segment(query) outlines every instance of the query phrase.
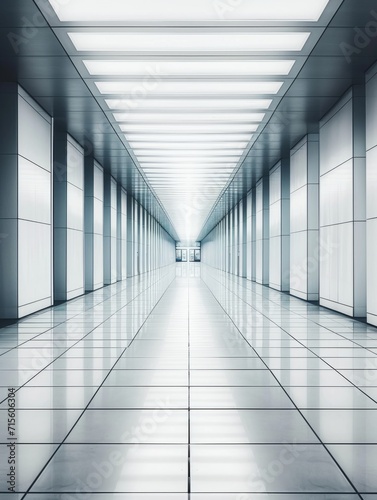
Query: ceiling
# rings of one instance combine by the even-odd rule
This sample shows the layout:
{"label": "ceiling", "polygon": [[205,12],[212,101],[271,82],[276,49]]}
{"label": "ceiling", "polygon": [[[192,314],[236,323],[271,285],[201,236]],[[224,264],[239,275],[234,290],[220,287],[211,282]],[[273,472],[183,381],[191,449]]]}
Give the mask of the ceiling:
{"label": "ceiling", "polygon": [[376,60],[377,37],[371,36],[347,59],[344,53],[345,43],[355,47],[355,26],[365,30],[366,23],[377,22],[374,0],[313,0],[306,2],[299,0],[166,0],[16,0],[2,0],[0,8],[0,80],[18,82],[91,154],[139,201],[152,213],[176,240],[201,240],[214,226],[280,158],[289,156],[289,151],[306,133],[318,133],[318,121],[351,85],[363,82],[365,70]]}

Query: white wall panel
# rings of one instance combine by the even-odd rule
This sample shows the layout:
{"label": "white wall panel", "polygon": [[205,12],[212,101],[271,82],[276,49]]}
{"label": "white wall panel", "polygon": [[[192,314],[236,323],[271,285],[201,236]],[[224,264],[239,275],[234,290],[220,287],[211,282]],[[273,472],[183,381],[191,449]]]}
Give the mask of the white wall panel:
{"label": "white wall panel", "polygon": [[351,159],[338,167],[321,176],[320,205],[323,209],[321,210],[320,219],[321,226],[325,226],[344,223],[353,220],[353,160]]}
{"label": "white wall panel", "polygon": [[51,123],[50,119],[43,110],[22,91],[18,101],[18,148],[19,155],[27,159],[42,168],[51,172]]}
{"label": "white wall panel", "polygon": [[41,168],[23,157],[19,157],[18,168],[18,212],[19,218],[40,223],[51,224],[51,174],[46,170]]}
{"label": "white wall panel", "polygon": [[320,290],[320,303],[335,310],[353,316],[366,316],[366,275],[365,264],[366,246],[365,225],[366,197],[365,166],[365,100],[363,87],[353,87],[338,103],[321,122],[320,127],[320,254],[321,271]]}
{"label": "white wall panel", "polygon": [[377,327],[377,260],[376,256],[377,240],[377,65],[376,63],[367,74],[366,93],[366,171],[367,201],[367,211],[366,215],[367,223],[367,256],[366,263],[367,267],[366,271],[367,281],[367,321]]}
{"label": "white wall panel", "polygon": [[320,152],[320,175],[321,175],[349,160],[353,154],[353,144],[352,99],[352,93],[348,92],[337,105],[324,119],[321,123]]}
{"label": "white wall panel", "polygon": [[84,293],[83,291],[84,273],[83,266],[84,244],[83,233],[84,232],[67,228],[67,260],[69,267],[69,271],[67,274],[67,300],[69,300]]}
{"label": "white wall panel", "polygon": [[37,223],[24,220],[19,220],[18,227],[18,286],[19,316],[21,317],[49,306],[51,303],[51,229],[50,225]]}
{"label": "white wall panel", "polygon": [[52,129],[50,117],[21,89],[19,89],[18,104],[18,111],[14,112],[18,119],[18,193],[14,193],[18,203],[18,270],[17,274],[18,284],[18,311],[17,316],[21,317],[52,305],[53,296],[52,287],[52,223],[51,219],[52,207],[51,187],[52,183],[51,174]]}

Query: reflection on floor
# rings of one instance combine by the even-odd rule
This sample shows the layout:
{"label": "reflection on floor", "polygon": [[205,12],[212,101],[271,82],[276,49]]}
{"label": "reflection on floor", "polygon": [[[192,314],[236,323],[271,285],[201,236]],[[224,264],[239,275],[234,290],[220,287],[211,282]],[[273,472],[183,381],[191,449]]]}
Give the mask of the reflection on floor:
{"label": "reflection on floor", "polygon": [[[118,284],[35,315],[0,330],[0,436],[0,499],[55,500],[59,499],[132,500],[304,500],[377,499],[377,329],[272,290],[198,264],[179,264]],[[8,410],[8,388],[16,387],[16,494],[8,494],[9,453]]]}

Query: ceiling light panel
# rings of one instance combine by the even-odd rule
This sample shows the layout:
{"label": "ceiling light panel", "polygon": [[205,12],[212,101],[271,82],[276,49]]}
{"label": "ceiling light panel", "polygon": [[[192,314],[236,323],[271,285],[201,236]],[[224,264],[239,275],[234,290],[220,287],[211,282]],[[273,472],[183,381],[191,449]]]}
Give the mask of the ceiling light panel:
{"label": "ceiling light panel", "polygon": [[106,99],[105,101],[111,110],[121,110],[125,109],[132,110],[183,110],[189,110],[197,108],[204,110],[210,109],[213,110],[221,110],[228,109],[233,110],[237,109],[248,110],[257,109],[264,110],[269,108],[272,102],[272,99],[145,99],[141,100],[125,99]]}
{"label": "ceiling light panel", "polygon": [[196,151],[193,146],[193,149],[187,150],[174,151],[169,150],[141,149],[135,149],[134,153],[137,157],[142,156],[148,156],[152,155],[157,156],[174,157],[178,155],[190,157],[193,156],[209,156],[213,157],[222,156],[242,156],[243,152],[243,149],[231,150],[202,150]]}
{"label": "ceiling light panel", "polygon": [[253,113],[243,112],[235,113],[227,112],[229,113],[185,112],[180,113],[146,112],[137,113],[129,112],[127,113],[114,113],[115,120],[119,122],[127,122],[150,123],[154,122],[163,123],[181,122],[185,123],[192,122],[214,122],[218,123],[222,122],[229,123],[233,122],[240,123],[244,122],[257,123],[263,121],[265,114],[263,113]]}
{"label": "ceiling light panel", "polygon": [[[188,170],[200,169],[211,168],[217,169],[218,168],[233,168],[233,169],[237,166],[237,162],[230,162],[225,165],[216,163],[208,163],[202,162],[204,163],[191,163],[185,164],[184,168]],[[166,163],[162,162],[152,162],[147,161],[145,162],[141,162],[141,166],[143,170],[149,168],[160,168],[167,167]],[[177,166],[172,165],[173,168],[177,168]]]}
{"label": "ceiling light panel", "polygon": [[232,52],[240,53],[245,52],[264,52],[271,51],[278,52],[301,51],[311,34],[307,32],[256,32],[250,33],[236,32],[180,32],[168,32],[159,30],[158,32],[144,32],[136,33],[114,32],[72,32],[68,34],[77,51],[85,52],[144,52],[148,53],[155,52],[197,53],[224,52],[228,54]]}
{"label": "ceiling light panel", "polygon": [[216,123],[212,124],[204,124],[199,122],[195,124],[160,124],[144,123],[140,124],[136,123],[127,125],[121,124],[120,125],[121,130],[128,133],[137,133],[142,132],[152,134],[150,133],[161,132],[170,134],[174,133],[187,134],[203,133],[204,134],[229,133],[233,132],[238,134],[247,133],[252,133],[256,131],[259,125],[237,123],[221,124]]}
{"label": "ceiling light panel", "polygon": [[182,156],[184,157],[175,157],[153,156],[141,156],[137,158],[141,163],[145,162],[158,163],[173,163],[177,164],[184,163],[191,163],[197,161],[198,163],[202,162],[215,163],[226,163],[237,162],[240,156],[234,155],[236,156],[231,156],[217,157],[212,160],[210,158],[199,156],[196,158],[188,157]]}
{"label": "ceiling light panel", "polygon": [[255,22],[262,21],[298,22],[303,21],[314,22],[318,21],[330,0],[262,0],[252,0],[232,2],[214,2],[214,0],[85,0],[64,1],[49,0],[60,21],[70,22],[117,23],[125,23],[138,24],[147,23],[164,25],[168,23],[193,23],[231,21]]}
{"label": "ceiling light panel", "polygon": [[143,96],[150,95],[165,95],[169,96],[180,95],[217,95],[222,94],[226,95],[231,94],[238,97],[242,95],[274,95],[279,92],[284,83],[282,82],[268,82],[222,81],[168,81],[157,78],[154,82],[142,80],[138,81],[100,82],[94,82],[101,94],[108,95],[130,94],[133,99],[139,101]]}
{"label": "ceiling light panel", "polygon": [[173,134],[167,134],[163,133],[159,134],[130,134],[126,134],[126,139],[130,142],[162,142],[181,143],[186,142],[190,143],[213,142],[240,141],[246,141],[247,143],[252,139],[253,135],[251,134],[239,134],[235,133],[231,134],[224,134],[220,133],[216,134],[187,134],[185,133],[181,134],[177,133]]}
{"label": "ceiling light panel", "polygon": [[142,76],[150,78],[151,82],[167,76],[182,76],[186,77],[209,76],[230,76],[234,78],[238,76],[252,77],[253,76],[275,76],[288,75],[293,67],[295,60],[238,60],[234,59],[224,60],[213,59],[205,60],[186,60],[142,59],[94,60],[84,60],[83,62],[90,75],[109,76]]}
{"label": "ceiling light panel", "polygon": [[189,142],[176,143],[168,142],[131,142],[130,144],[131,148],[135,151],[138,149],[149,150],[161,151],[166,150],[173,152],[174,151],[179,152],[183,150],[217,150],[226,150],[238,148],[243,151],[247,147],[248,143],[246,142],[220,142],[201,142],[203,143]]}

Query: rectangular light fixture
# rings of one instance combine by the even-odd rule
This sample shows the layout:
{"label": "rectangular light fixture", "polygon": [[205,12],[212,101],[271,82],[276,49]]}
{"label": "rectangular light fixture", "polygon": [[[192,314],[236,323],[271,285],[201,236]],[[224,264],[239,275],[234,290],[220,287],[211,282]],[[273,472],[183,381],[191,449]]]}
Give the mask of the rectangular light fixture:
{"label": "rectangular light fixture", "polygon": [[171,151],[172,150],[138,149],[133,151],[137,157],[146,156],[157,156],[168,157],[183,156],[185,157],[200,156],[198,155],[205,156],[215,157],[220,156],[242,156],[244,150],[234,149],[236,150],[216,150],[218,149],[210,150],[196,150],[194,145],[193,148],[189,150]]}
{"label": "rectangular light fixture", "polygon": [[256,109],[265,110],[269,108],[272,102],[272,99],[183,99],[144,99],[140,100],[126,99],[104,99],[111,110],[125,110],[134,111],[149,110],[147,111],[160,110],[169,111],[173,110],[178,111],[191,110],[197,108],[203,110],[225,110],[223,109],[235,110],[239,109],[246,110],[252,110]]}
{"label": "rectangular light fixture", "polygon": [[167,134],[163,133],[157,134],[152,133],[148,134],[140,133],[135,134],[131,133],[125,135],[129,143],[138,142],[161,142],[182,143],[198,143],[211,141],[220,143],[228,141],[241,141],[250,142],[253,136],[252,134],[223,133],[211,134],[191,134],[181,133]]}
{"label": "rectangular light fixture", "polygon": [[287,76],[290,72],[296,60],[262,60],[256,59],[248,60],[226,59],[188,60],[184,59],[176,60],[150,59],[130,59],[126,60],[125,58],[117,60],[98,60],[94,59],[82,60],[90,75],[109,76],[142,76],[148,78],[153,83],[160,78],[167,76],[182,76],[187,77],[204,76],[230,76],[234,78],[238,76],[248,77],[257,76]]}
{"label": "rectangular light fixture", "polygon": [[155,95],[171,96],[178,95],[207,95],[231,94],[238,98],[241,95],[276,95],[280,90],[284,82],[234,81],[177,81],[169,81],[157,79],[154,81],[147,81],[143,80],[135,81],[110,81],[94,82],[100,93],[106,95],[121,95],[130,94],[130,98],[136,102],[140,102],[148,96]]}
{"label": "rectangular light fixture", "polygon": [[307,32],[232,32],[200,32],[196,31],[174,32],[165,29],[154,32],[113,32],[69,32],[68,35],[77,51],[86,52],[120,52],[124,53],[135,52],[144,52],[148,53],[155,52],[198,53],[221,52],[232,53],[267,52],[271,51],[278,52],[301,51],[311,34]]}
{"label": "rectangular light fixture", "polygon": [[141,163],[147,162],[164,164],[165,163],[181,164],[186,163],[193,163],[197,162],[200,163],[204,162],[221,164],[222,163],[233,163],[239,160],[239,156],[229,156],[213,157],[213,161],[210,157],[201,157],[199,156],[194,158],[190,157],[174,157],[152,156],[140,156],[137,160]]}
{"label": "rectangular light fixture", "polygon": [[[225,168],[224,164],[208,163],[205,162],[201,163],[185,163],[184,167],[181,168],[189,169],[193,169],[220,168]],[[142,169],[155,168],[162,168],[162,164],[160,163],[152,163],[148,161],[144,162],[140,162]],[[237,166],[237,162],[230,162],[225,166],[228,168],[233,168],[233,169]],[[166,169],[166,164],[165,167]]]}
{"label": "rectangular light fixture", "polygon": [[260,113],[240,112],[236,113],[228,112],[190,112],[179,112],[175,113],[163,112],[118,113],[116,112],[112,114],[117,122],[140,123],[150,123],[154,122],[163,123],[168,123],[172,124],[176,122],[190,123],[195,122],[197,123],[210,122],[220,123],[221,122],[229,123],[233,122],[240,123],[244,122],[253,123],[261,122],[265,118],[265,113]]}
{"label": "rectangular light fixture", "polygon": [[172,133],[190,134],[201,133],[215,134],[216,133],[250,133],[255,132],[258,128],[259,124],[227,123],[221,123],[205,124],[201,123],[191,124],[161,124],[145,123],[141,124],[135,123],[125,125],[120,123],[120,127],[123,132],[132,133],[137,133],[141,132],[148,133],[162,132],[171,134]]}
{"label": "rectangular light fixture", "polygon": [[243,150],[248,146],[248,142],[220,142],[184,142],[180,143],[168,142],[131,142],[130,144],[131,148],[135,151],[139,148],[145,150],[153,150],[157,152],[166,150],[179,152],[183,150],[217,150],[226,150],[240,148],[238,149]]}
{"label": "rectangular light fixture", "polygon": [[53,0],[48,0],[61,22],[113,23],[129,23],[133,25],[177,23],[180,25],[188,23],[215,22],[228,22],[292,21],[296,22],[305,21],[314,22],[318,21],[330,0],[262,0],[252,0],[223,3],[212,0],[93,0],[58,1]]}
{"label": "rectangular light fixture", "polygon": [[[167,174],[171,175],[174,174],[174,176],[177,174],[181,173],[181,169],[177,169],[176,167],[172,168],[160,167],[162,168],[156,169],[158,168],[153,169],[149,168],[143,168],[143,173],[154,175],[152,174],[160,175]],[[210,174],[212,177],[214,173],[214,168],[209,168],[207,167],[208,168],[198,170],[194,170],[196,171],[191,173],[196,176],[196,173],[203,173]],[[234,170],[233,169],[228,167],[224,167],[220,169],[219,168],[219,172],[224,173],[230,173]],[[218,168],[217,166],[215,169],[217,170]],[[186,168],[184,172],[187,172]]]}

